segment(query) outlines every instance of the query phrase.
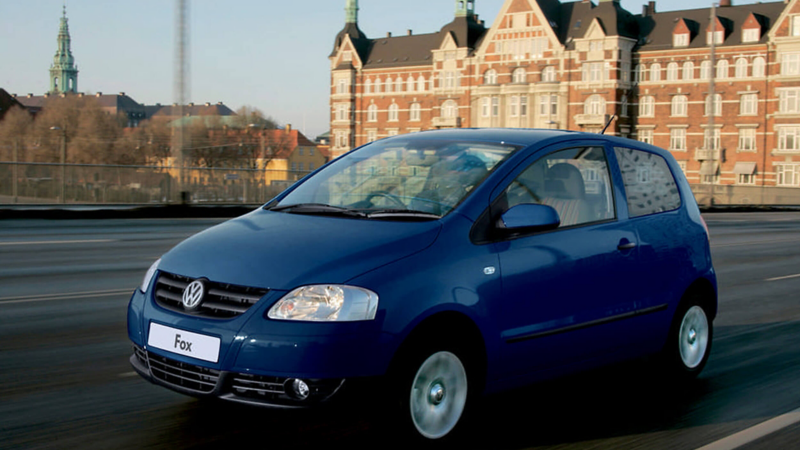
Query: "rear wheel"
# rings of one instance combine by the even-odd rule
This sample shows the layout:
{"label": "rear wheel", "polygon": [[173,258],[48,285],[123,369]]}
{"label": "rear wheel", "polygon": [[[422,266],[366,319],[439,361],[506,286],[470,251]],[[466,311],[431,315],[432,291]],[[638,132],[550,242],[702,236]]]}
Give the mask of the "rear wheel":
{"label": "rear wheel", "polygon": [[678,311],[673,320],[669,338],[663,352],[663,359],[669,375],[676,376],[680,379],[690,379],[695,377],[702,371],[708,360],[712,343],[713,327],[706,310],[698,299],[694,298],[683,305]]}

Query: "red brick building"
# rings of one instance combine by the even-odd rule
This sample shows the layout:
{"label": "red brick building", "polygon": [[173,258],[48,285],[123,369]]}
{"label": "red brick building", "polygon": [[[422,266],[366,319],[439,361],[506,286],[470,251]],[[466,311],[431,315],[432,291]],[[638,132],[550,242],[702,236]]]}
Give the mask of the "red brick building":
{"label": "red brick building", "polygon": [[[367,38],[357,25],[358,0],[346,0],[347,19],[331,53],[331,153],[335,157],[369,141],[396,134],[447,127],[559,128],[598,132],[615,114],[607,133],[649,142],[672,151],[692,183],[709,183],[800,187],[800,0],[738,5],[723,0],[714,17],[710,8],[659,13],[652,1],[637,15],[622,8],[617,0],[562,2],[555,0],[506,0],[493,24],[484,24],[475,13],[475,1],[455,0],[455,18],[435,33]],[[715,76],[711,94],[710,74]],[[712,64],[712,38],[715,56]]]}

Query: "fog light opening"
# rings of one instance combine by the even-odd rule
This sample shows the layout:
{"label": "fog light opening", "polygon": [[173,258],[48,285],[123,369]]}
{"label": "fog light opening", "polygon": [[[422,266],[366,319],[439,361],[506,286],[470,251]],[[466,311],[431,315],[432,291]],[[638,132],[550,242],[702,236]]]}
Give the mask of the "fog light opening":
{"label": "fog light opening", "polygon": [[299,400],[303,400],[307,399],[310,393],[310,389],[307,383],[300,379],[290,379],[289,382],[291,388],[289,390],[292,396]]}

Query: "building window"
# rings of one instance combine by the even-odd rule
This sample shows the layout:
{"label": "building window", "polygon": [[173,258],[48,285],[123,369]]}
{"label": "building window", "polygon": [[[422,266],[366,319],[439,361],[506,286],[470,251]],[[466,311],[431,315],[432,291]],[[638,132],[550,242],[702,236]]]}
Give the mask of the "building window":
{"label": "building window", "polygon": [[491,113],[492,117],[498,117],[499,115],[499,97],[492,97],[492,108]]}
{"label": "building window", "polygon": [[628,112],[629,105],[629,101],[627,96],[623,96],[621,100],[621,111],[620,113],[621,117],[628,117],[629,111]]}
{"label": "building window", "polygon": [[421,119],[421,105],[418,103],[413,103],[410,107],[410,113],[409,117],[410,121],[420,121]]}
{"label": "building window", "polygon": [[800,74],[800,53],[794,52],[796,53],[783,53],[781,56],[781,75],[788,76],[796,75]]}
{"label": "building window", "polygon": [[389,106],[388,113],[388,121],[398,121],[398,113],[399,109],[398,105],[393,103]]}
{"label": "building window", "polygon": [[304,152],[302,147],[299,147],[298,150],[298,156],[303,156]]}
{"label": "building window", "polygon": [[672,128],[670,131],[670,150],[677,151],[687,151],[686,142],[686,128]]}
{"label": "building window", "polygon": [[687,33],[683,33],[681,34],[674,34],[673,37],[673,46],[676,47],[685,47],[689,45],[689,34]]}
{"label": "building window", "polygon": [[348,89],[348,80],[344,78],[341,78],[337,80],[336,91],[337,94],[346,94],[349,92]]}
{"label": "building window", "polygon": [[716,77],[722,79],[728,78],[729,74],[729,65],[728,61],[723,59],[724,60],[720,60],[717,64],[717,68]]}
{"label": "building window", "polygon": [[523,68],[518,68],[514,70],[512,74],[512,78],[514,83],[525,83],[527,80],[527,74],[525,69]]}
{"label": "building window", "polygon": [[399,134],[399,130],[395,129],[391,129],[393,130],[388,130],[387,134],[389,135],[387,136],[397,136]]}
{"label": "building window", "polygon": [[640,99],[639,110],[639,117],[654,117],[654,113],[655,99],[653,96],[645,96]]}
{"label": "building window", "polygon": [[292,162],[291,165],[291,171],[297,171],[297,164],[296,162]]}
{"label": "building window", "polygon": [[648,144],[653,144],[653,130],[651,129],[642,129],[638,130],[638,140],[641,142]]}
{"label": "building window", "polygon": [[[713,101],[713,110],[715,116],[722,116],[722,98],[721,94],[714,94]],[[712,98],[710,95],[706,97],[705,108],[705,114],[707,117],[710,113],[712,106]]]}
{"label": "building window", "polygon": [[758,99],[757,94],[742,94],[740,101],[740,115],[756,115],[757,113]]}
{"label": "building window", "polygon": [[735,65],[735,78],[745,78],[749,75],[747,73],[748,65],[748,61],[744,58],[737,58]]}
{"label": "building window", "polygon": [[426,81],[424,76],[420,75],[417,80],[417,90],[421,92],[426,90]]}
{"label": "building window", "polygon": [[523,117],[527,116],[527,103],[528,97],[526,96],[521,96],[520,99],[520,116],[524,116]]}
{"label": "building window", "polygon": [[540,116],[550,116],[557,115],[558,109],[558,96],[554,94],[550,95],[544,94],[540,97],[540,108],[539,112]]}
{"label": "building window", "polygon": [[760,40],[760,28],[751,28],[749,29],[744,29],[743,34],[742,41],[746,43],[749,42],[756,42]]}
{"label": "building window", "polygon": [[707,127],[704,131],[704,148],[710,150],[715,150],[720,149],[721,142],[720,138],[721,134],[719,128],[709,129]]}
{"label": "building window", "polygon": [[369,130],[371,131],[367,131],[367,142],[372,142],[376,140],[377,138],[377,132],[373,130]]}
{"label": "building window", "polygon": [[376,122],[377,120],[378,113],[378,109],[377,105],[373,104],[372,104],[368,107],[367,114],[367,121],[370,122]]}
{"label": "building window", "polygon": [[556,71],[554,66],[548,66],[543,69],[542,74],[542,81],[545,82],[555,82],[556,80]]}
{"label": "building window", "polygon": [[682,78],[685,80],[690,80],[694,79],[694,64],[690,61],[683,63]]}
{"label": "building window", "polygon": [[677,95],[672,98],[671,107],[671,116],[679,116],[683,117],[688,115],[688,97],[684,95]]}
{"label": "building window", "polygon": [[511,98],[510,96],[509,107],[509,115],[512,117],[518,117],[519,115],[519,96],[512,96]]}
{"label": "building window", "polygon": [[308,163],[308,171],[313,171],[314,169],[314,164],[312,163]]}
{"label": "building window", "polygon": [[441,110],[441,116],[447,118],[453,118],[457,117],[457,105],[455,101],[451,100],[448,100],[443,103]]}
{"label": "building window", "polygon": [[341,103],[336,105],[336,111],[335,120],[340,121],[345,121],[349,120],[349,115],[350,105],[348,104]]}
{"label": "building window", "polygon": [[787,88],[779,91],[779,113],[796,113],[800,112],[800,88]]}
{"label": "building window", "polygon": [[753,64],[752,77],[764,77],[766,72],[766,65],[764,57],[757,57],[753,59]]}
{"label": "building window", "polygon": [[540,38],[535,38],[530,41],[531,49],[530,58],[541,58],[544,56],[544,52],[549,49],[549,39],[545,37],[538,37]]}
{"label": "building window", "polygon": [[484,117],[490,117],[490,104],[491,100],[490,97],[483,97],[481,101],[481,116]]}
{"label": "building window", "polygon": [[394,87],[393,79],[390,77],[388,77],[385,82],[385,91],[386,93],[390,93],[393,92],[393,85]]}
{"label": "building window", "polygon": [[402,79],[399,75],[398,78],[396,80],[396,92],[403,92],[403,90],[404,84]]}
{"label": "building window", "polygon": [[781,57],[781,75],[800,75],[800,53],[784,53]]}
{"label": "building window", "polygon": [[606,112],[606,104],[605,100],[599,95],[594,94],[590,96],[585,102],[584,109],[584,114],[591,115],[604,115]]}
{"label": "building window", "polygon": [[638,83],[642,81],[644,81],[644,77],[646,69],[644,66],[640,65],[636,65],[634,69],[634,83]]}
{"label": "building window", "polygon": [[374,85],[374,89],[375,93],[381,93],[383,85],[380,79],[381,78],[376,78]]}
{"label": "building window", "polygon": [[742,128],[739,130],[738,149],[740,151],[745,151],[752,152],[756,151],[756,128]]}
{"label": "building window", "polygon": [[485,72],[484,77],[484,84],[490,85],[494,85],[497,84],[497,74],[496,70],[492,69],[490,69]]}
{"label": "building window", "polygon": [[371,94],[372,92],[372,80],[370,79],[365,80],[364,89],[365,94]]}
{"label": "building window", "polygon": [[344,132],[338,132],[340,133],[336,133],[336,139],[335,141],[336,147],[341,148],[347,148],[349,143],[349,137],[348,133]]}
{"label": "building window", "polygon": [[800,164],[780,164],[775,166],[777,174],[777,182],[778,186],[800,186]]}
{"label": "building window", "polygon": [[792,16],[791,17],[791,36],[800,36],[800,15],[794,15]]}
{"label": "building window", "polygon": [[737,180],[737,184],[744,185],[751,185],[755,184],[755,175],[753,174],[738,174]]}
{"label": "building window", "polygon": [[[724,30],[722,31],[714,31],[714,44],[719,45],[723,43],[724,41]],[[708,45],[710,45],[712,40],[712,32],[708,30],[707,35],[707,41]],[[719,27],[719,25],[716,26]]]}
{"label": "building window", "polygon": [[630,63],[624,62],[621,65],[620,74],[621,72],[621,81],[625,83],[631,82],[630,81]]}
{"label": "building window", "polygon": [[605,80],[603,79],[608,79],[610,66],[606,63],[600,62],[594,62],[590,63],[584,63],[582,66],[582,81],[587,82],[597,82]]}
{"label": "building window", "polygon": [[667,69],[667,81],[677,81],[678,79],[678,64],[673,62],[668,64]]}
{"label": "building window", "polygon": [[650,81],[656,82],[661,80],[661,68],[660,64],[656,63],[651,65],[650,70]]}
{"label": "building window", "polygon": [[706,60],[701,63],[700,70],[700,80],[707,80],[711,78],[711,62],[707,60]]}
{"label": "building window", "polygon": [[309,156],[314,156],[314,149],[315,148],[311,147],[309,149]]}
{"label": "building window", "polygon": [[800,127],[781,127],[779,130],[778,150],[783,151],[795,151],[800,150]]}

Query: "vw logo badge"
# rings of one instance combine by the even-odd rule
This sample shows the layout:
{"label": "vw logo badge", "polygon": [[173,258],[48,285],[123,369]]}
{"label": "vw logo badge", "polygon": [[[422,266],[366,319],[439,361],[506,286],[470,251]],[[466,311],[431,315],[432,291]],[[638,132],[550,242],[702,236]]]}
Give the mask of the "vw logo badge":
{"label": "vw logo badge", "polygon": [[182,303],[185,308],[189,310],[196,309],[202,301],[204,296],[204,283],[200,280],[195,280],[187,286],[183,292],[182,299]]}

